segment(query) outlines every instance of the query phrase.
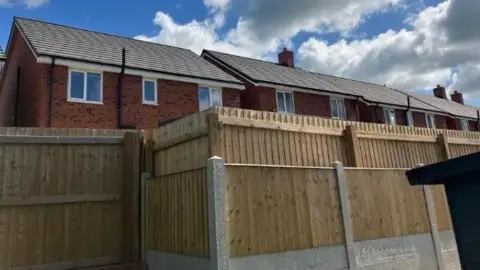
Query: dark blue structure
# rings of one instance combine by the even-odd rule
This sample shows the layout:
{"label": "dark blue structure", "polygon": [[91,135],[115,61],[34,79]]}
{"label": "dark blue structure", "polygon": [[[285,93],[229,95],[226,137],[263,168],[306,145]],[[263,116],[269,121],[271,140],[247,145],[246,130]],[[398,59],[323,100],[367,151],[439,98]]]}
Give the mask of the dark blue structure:
{"label": "dark blue structure", "polygon": [[480,269],[480,151],[473,154],[439,163],[410,170],[406,174],[411,185],[431,185],[444,184],[449,206],[462,269],[470,270],[474,270]]}

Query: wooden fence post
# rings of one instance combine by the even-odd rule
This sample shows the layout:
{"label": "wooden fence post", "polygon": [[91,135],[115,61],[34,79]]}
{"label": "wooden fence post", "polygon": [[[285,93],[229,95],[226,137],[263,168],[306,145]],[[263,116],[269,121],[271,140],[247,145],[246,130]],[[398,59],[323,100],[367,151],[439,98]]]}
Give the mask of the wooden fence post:
{"label": "wooden fence post", "polygon": [[[424,195],[425,203],[427,210],[432,240],[436,258],[437,265],[439,270],[443,270],[445,269],[444,265],[443,258],[441,251],[441,245],[440,238],[438,233],[436,213],[430,186],[423,185],[422,187]],[[423,166],[423,164],[419,164],[414,167],[419,167]]]}
{"label": "wooden fence post", "polygon": [[155,175],[154,170],[154,153],[153,148],[154,144],[152,136],[153,136],[152,131],[147,131],[145,132],[144,133],[144,156],[143,160],[144,164],[143,169],[144,172],[150,173],[150,175]]}
{"label": "wooden fence post", "polygon": [[360,156],[360,150],[355,126],[350,125],[348,126],[347,126],[344,132],[344,136],[346,141],[348,155],[351,167],[361,167],[363,166],[361,157]]}
{"label": "wooden fence post", "polygon": [[207,194],[209,238],[209,245],[211,268],[213,270],[228,270],[230,256],[229,247],[227,242],[226,209],[226,185],[224,160],[219,157],[213,157],[207,160]]}
{"label": "wooden fence post", "polygon": [[220,131],[220,125],[218,116],[216,113],[212,112],[206,116],[206,120],[208,128],[207,127],[208,133],[208,153],[210,157],[219,156],[221,156],[221,136],[219,135]]}
{"label": "wooden fence post", "polygon": [[122,259],[125,262],[136,262],[140,260],[140,224],[139,205],[140,173],[140,135],[135,132],[126,132],[124,136],[123,169],[123,187],[122,191],[123,213],[123,224]]}
{"label": "wooden fence post", "polygon": [[357,270],[356,261],[356,257],[354,244],[353,231],[350,213],[351,213],[349,205],[348,196],[348,188],[346,182],[343,164],[338,161],[334,163],[334,168],[336,172],[336,176],[339,192],[342,215],[347,251],[348,269],[353,270]]}
{"label": "wooden fence post", "polygon": [[148,228],[147,226],[148,222],[147,218],[147,209],[148,203],[147,192],[148,182],[150,177],[150,173],[146,172],[142,174],[141,179],[140,202],[140,207],[141,228],[140,226],[141,234],[141,260],[144,261],[146,260],[147,242],[147,232]]}
{"label": "wooden fence post", "polygon": [[439,134],[437,138],[437,143],[441,149],[441,150],[443,154],[443,160],[447,160],[452,158],[450,150],[448,141],[448,137],[447,135],[442,133],[443,134]]}

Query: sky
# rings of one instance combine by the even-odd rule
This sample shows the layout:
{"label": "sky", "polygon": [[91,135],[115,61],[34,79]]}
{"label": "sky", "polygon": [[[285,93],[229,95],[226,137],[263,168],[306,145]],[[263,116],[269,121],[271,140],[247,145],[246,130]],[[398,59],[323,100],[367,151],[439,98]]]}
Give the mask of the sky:
{"label": "sky", "polygon": [[445,85],[450,93],[457,90],[463,93],[467,104],[480,107],[480,15],[480,0],[268,0],[180,0],[176,1],[156,0],[131,1],[121,0],[0,0],[0,46],[6,48],[13,18],[17,16],[62,24],[186,48],[200,54],[204,48],[276,62],[277,53],[285,47],[295,50],[296,66],[312,71],[372,82],[419,93],[431,94],[436,85]]}

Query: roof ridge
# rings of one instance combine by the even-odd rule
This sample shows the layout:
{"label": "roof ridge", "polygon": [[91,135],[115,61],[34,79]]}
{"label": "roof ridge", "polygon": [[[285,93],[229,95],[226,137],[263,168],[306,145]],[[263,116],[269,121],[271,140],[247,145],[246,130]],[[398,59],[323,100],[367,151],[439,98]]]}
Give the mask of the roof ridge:
{"label": "roof ridge", "polygon": [[76,30],[88,32],[92,33],[97,34],[113,37],[125,39],[133,41],[142,42],[155,45],[158,46],[162,46],[174,48],[188,51],[194,53],[192,54],[197,54],[189,49],[176,46],[170,45],[154,42],[147,41],[118,35],[92,30],[62,24],[50,22],[34,19],[22,17],[15,16],[14,21],[19,20],[17,19],[23,20],[51,25],[68,28]]}

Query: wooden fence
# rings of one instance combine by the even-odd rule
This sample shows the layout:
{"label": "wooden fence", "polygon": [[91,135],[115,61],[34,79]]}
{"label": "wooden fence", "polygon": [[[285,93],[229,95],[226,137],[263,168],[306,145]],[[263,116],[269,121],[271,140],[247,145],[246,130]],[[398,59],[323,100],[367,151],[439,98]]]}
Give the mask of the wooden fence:
{"label": "wooden fence", "polygon": [[166,174],[204,167],[205,160],[214,155],[224,158],[226,163],[302,166],[329,166],[336,160],[350,167],[387,168],[409,168],[419,163],[428,164],[475,152],[480,151],[480,132],[469,132],[399,126],[390,126],[379,124],[344,121],[315,117],[246,110],[233,108],[213,108],[208,110],[189,116],[153,131],[149,138],[151,147],[150,152],[154,159],[149,161],[146,170],[154,175]]}
{"label": "wooden fence", "polygon": [[0,128],[0,269],[69,269],[139,261],[139,248],[138,183],[140,142],[138,134],[106,130],[7,128]]}
{"label": "wooden fence", "polygon": [[[227,216],[228,240],[231,257],[236,257],[267,253],[272,253],[326,246],[345,244],[345,228],[342,222],[342,208],[335,170],[331,168],[287,167],[262,165],[258,166],[254,165],[226,164],[227,178]],[[345,178],[348,196],[349,214],[352,224],[351,231],[354,241],[361,241],[429,233],[431,229],[426,206],[426,200],[421,187],[411,187],[405,176],[405,169],[396,169],[392,170],[378,169],[345,168]],[[448,219],[444,198],[438,189],[432,191],[442,201],[434,200],[437,217],[439,221]],[[451,229],[451,225],[447,225],[444,229]]]}
{"label": "wooden fence", "polygon": [[208,236],[207,205],[206,178],[205,168],[198,169],[151,178],[146,181],[146,211],[147,221],[146,250],[152,250],[207,258],[209,257]]}

